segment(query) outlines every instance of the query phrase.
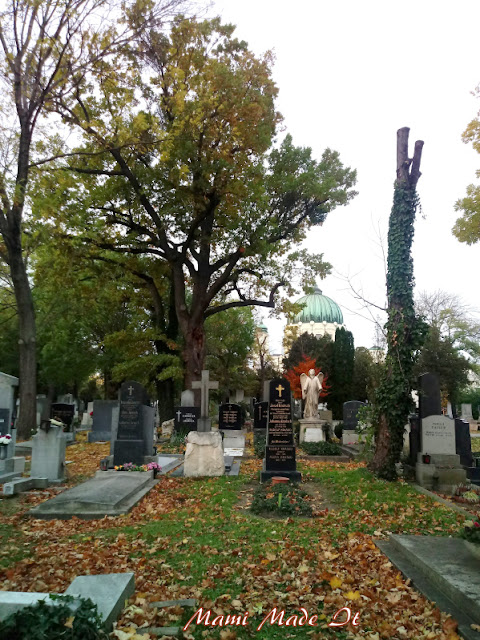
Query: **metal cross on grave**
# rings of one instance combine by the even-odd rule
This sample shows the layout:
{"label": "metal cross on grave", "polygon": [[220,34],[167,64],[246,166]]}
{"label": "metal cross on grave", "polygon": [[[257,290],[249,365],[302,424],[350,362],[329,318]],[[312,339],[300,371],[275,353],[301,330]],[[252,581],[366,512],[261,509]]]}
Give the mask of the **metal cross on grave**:
{"label": "metal cross on grave", "polygon": [[209,408],[209,390],[218,389],[219,385],[218,381],[209,381],[209,370],[202,370],[201,375],[201,381],[192,381],[192,389],[201,389],[201,418],[208,418]]}

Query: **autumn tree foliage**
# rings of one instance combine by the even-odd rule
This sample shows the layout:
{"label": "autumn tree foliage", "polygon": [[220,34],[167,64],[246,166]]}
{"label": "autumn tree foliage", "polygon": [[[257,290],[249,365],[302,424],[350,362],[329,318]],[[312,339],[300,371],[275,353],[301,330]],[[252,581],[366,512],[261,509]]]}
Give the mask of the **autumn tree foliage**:
{"label": "autumn tree foliage", "polygon": [[[299,399],[302,398],[302,393],[300,381],[300,375],[303,373],[308,374],[311,369],[315,370],[315,376],[323,370],[316,366],[316,359],[308,356],[304,354],[300,363],[285,372],[284,376],[290,383],[292,392],[295,398]],[[319,398],[326,398],[330,392],[331,386],[328,382],[328,374],[326,374],[322,383],[322,391],[319,396]]]}
{"label": "autumn tree foliage", "polygon": [[165,275],[171,283],[174,309],[184,347],[185,385],[199,377],[206,355],[205,320],[229,308],[255,305],[280,308],[282,295],[294,295],[291,283],[301,268],[307,285],[330,269],[321,256],[294,249],[312,226],[320,225],[335,207],[347,203],[354,196],[355,172],[343,166],[338,153],[327,148],[318,162],[312,158],[311,149],[294,147],[290,135],[274,147],[276,130],[281,118],[275,108],[276,88],[271,77],[272,55],[254,56],[245,43],[235,38],[233,27],[220,24],[220,20],[204,21],[177,19],[167,38],[151,30],[110,65],[99,66],[87,81],[79,77],[77,94],[56,100],[55,107],[65,123],[81,132],[83,144],[75,157],[67,157],[56,163],[57,204],[47,203],[48,214],[71,235],[108,253],[146,255],[165,265]]}
{"label": "autumn tree foliage", "polygon": [[3,88],[0,104],[1,123],[0,132],[0,258],[8,267],[15,298],[18,326],[20,393],[21,410],[17,426],[19,438],[28,438],[36,423],[36,396],[37,342],[34,305],[24,249],[24,222],[29,210],[29,189],[33,164],[42,162],[52,154],[41,126],[45,124],[44,117],[53,110],[55,103],[71,100],[73,94],[80,98],[79,86],[89,84],[88,79],[94,68],[103,68],[108,57],[139,37],[145,29],[161,29],[162,19],[173,12],[183,0],[170,0],[148,3],[148,11],[142,0],[123,3],[122,12],[111,12],[110,3],[105,0],[42,0],[26,0],[21,2],[8,0],[0,7],[0,76]]}

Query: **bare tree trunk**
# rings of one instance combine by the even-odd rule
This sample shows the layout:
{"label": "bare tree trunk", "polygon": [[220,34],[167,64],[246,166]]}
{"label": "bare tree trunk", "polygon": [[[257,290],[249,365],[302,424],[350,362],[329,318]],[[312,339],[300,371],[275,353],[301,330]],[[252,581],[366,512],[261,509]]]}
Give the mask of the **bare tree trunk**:
{"label": "bare tree trunk", "polygon": [[[195,380],[199,380],[201,376],[201,372],[204,366],[206,351],[205,331],[203,323],[189,328],[185,336],[185,346],[183,356],[185,366],[184,389],[191,389],[191,383]],[[200,390],[194,391],[198,396],[198,402],[200,402]]]}
{"label": "bare tree trunk", "polygon": [[20,244],[10,241],[7,246],[11,276],[14,288],[19,322],[19,390],[20,410],[17,422],[18,439],[29,439],[32,431],[36,428],[36,337],[35,316],[32,295]]}

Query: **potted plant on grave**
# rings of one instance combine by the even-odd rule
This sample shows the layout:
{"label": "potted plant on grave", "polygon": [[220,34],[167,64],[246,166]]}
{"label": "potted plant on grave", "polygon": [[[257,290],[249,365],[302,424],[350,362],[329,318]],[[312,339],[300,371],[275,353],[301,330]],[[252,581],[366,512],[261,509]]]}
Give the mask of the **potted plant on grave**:
{"label": "potted plant on grave", "polygon": [[4,435],[0,434],[0,460],[2,460],[6,458],[7,452],[7,447],[11,442],[12,441],[12,437],[9,433]]}
{"label": "potted plant on grave", "polygon": [[465,543],[473,555],[480,559],[480,525],[479,516],[477,516],[475,520],[467,521],[465,524],[463,532],[461,534],[465,541]]}

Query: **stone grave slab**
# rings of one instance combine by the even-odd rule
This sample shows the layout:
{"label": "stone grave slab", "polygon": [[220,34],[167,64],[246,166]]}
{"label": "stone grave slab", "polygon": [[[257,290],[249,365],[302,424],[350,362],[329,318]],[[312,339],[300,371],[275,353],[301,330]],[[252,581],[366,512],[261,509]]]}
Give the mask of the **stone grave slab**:
{"label": "stone grave slab", "polygon": [[480,625],[480,560],[474,557],[466,546],[463,539],[442,537],[405,535],[391,535],[388,541],[376,541],[377,546],[406,577],[411,579],[414,586],[430,600],[435,602],[440,609],[452,615],[459,623],[459,634],[467,640],[478,640],[478,633],[471,628],[472,624]]}
{"label": "stone grave slab", "polygon": [[27,491],[33,489],[41,489],[48,488],[49,484],[48,478],[16,478],[11,481],[7,482],[3,485],[3,496],[9,496],[16,495],[24,491]]}
{"label": "stone grave slab", "polygon": [[224,435],[223,442],[224,451],[231,449],[243,452],[235,455],[243,455],[245,447],[245,431],[241,430],[227,430]]}
{"label": "stone grave slab", "polygon": [[65,592],[65,595],[70,595],[74,597],[90,598],[97,606],[98,612],[102,617],[104,627],[109,630],[113,627],[113,622],[118,618],[125,605],[125,601],[133,595],[135,590],[134,573],[118,573],[112,574],[77,576]]}
{"label": "stone grave slab", "polygon": [[116,516],[127,513],[145,495],[149,492],[156,482],[153,478],[153,472],[134,472],[98,471],[95,477],[73,488],[62,493],[30,510],[28,514],[32,517],[42,519],[69,519],[74,516],[83,519],[95,519],[107,516]]}
{"label": "stone grave slab", "polygon": [[[111,631],[114,622],[119,616],[125,605],[125,601],[133,595],[135,588],[133,573],[120,573],[116,574],[106,574],[82,576],[75,578],[64,594],[77,598],[90,598],[97,606],[98,613],[102,616],[103,626],[106,631]],[[19,592],[0,591],[0,621],[26,607],[35,605],[42,600],[51,606],[55,606],[58,601],[50,599],[51,593]],[[74,600],[72,604],[72,613],[74,613],[76,605]]]}

